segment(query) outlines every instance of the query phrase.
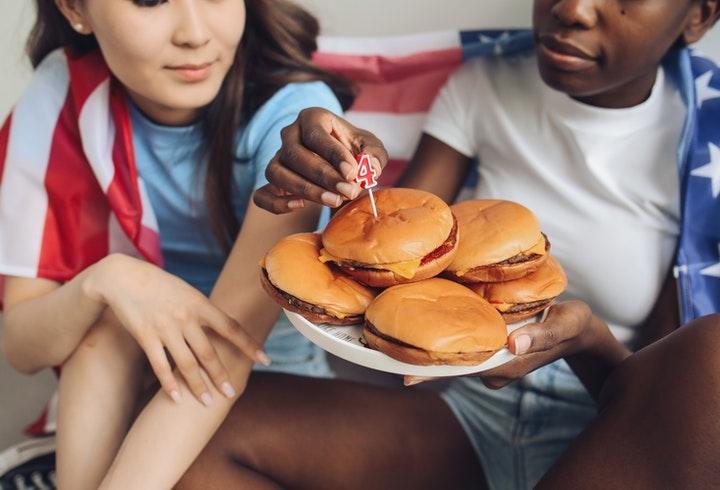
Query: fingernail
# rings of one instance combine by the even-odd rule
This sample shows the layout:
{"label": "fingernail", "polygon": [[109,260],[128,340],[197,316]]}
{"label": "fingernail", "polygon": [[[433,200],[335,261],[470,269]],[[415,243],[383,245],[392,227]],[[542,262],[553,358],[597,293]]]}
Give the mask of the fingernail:
{"label": "fingernail", "polygon": [[236,396],[236,392],[233,388],[229,382],[223,382],[221,386],[222,391],[228,398],[232,398]]}
{"label": "fingernail", "polygon": [[519,335],[515,340],[515,355],[521,355],[528,351],[531,345],[531,337],[527,335]]}
{"label": "fingernail", "polygon": [[356,165],[344,161],[340,163],[339,168],[342,175],[346,180],[349,180],[355,176],[356,169]]}
{"label": "fingernail", "polygon": [[288,208],[293,209],[297,209],[304,208],[305,205],[304,200],[300,199],[296,200],[292,200],[288,202]]}
{"label": "fingernail", "polygon": [[178,390],[172,390],[170,394],[171,397],[174,402],[179,403],[181,399],[181,396]]}
{"label": "fingernail", "polygon": [[336,185],[336,189],[341,193],[350,199],[357,197],[358,191],[358,186],[348,182],[340,182]]}
{"label": "fingernail", "polygon": [[212,398],[210,394],[206,392],[202,394],[200,398],[202,402],[205,406],[210,406],[212,403]]}
{"label": "fingernail", "polygon": [[324,204],[331,207],[338,207],[341,203],[341,198],[339,195],[326,191],[321,194],[321,199]]}
{"label": "fingernail", "polygon": [[264,351],[260,350],[259,349],[256,353],[257,358],[260,362],[262,364],[266,366],[269,366],[272,362],[270,358]]}
{"label": "fingernail", "polygon": [[417,378],[414,377],[410,378],[406,378],[404,381],[404,386],[408,387],[411,386],[419,384],[425,381],[423,378]]}

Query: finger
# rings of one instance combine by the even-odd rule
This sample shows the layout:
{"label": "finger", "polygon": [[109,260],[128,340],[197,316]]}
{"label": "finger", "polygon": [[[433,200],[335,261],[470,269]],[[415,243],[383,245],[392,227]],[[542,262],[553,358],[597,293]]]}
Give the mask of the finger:
{"label": "finger", "polygon": [[194,326],[192,327],[187,327],[184,332],[185,339],[197,359],[205,370],[216,387],[221,392],[228,398],[232,398],[236,396],[236,392],[229,380],[229,375],[226,369],[222,363],[216,350],[207,337],[200,326]]}
{"label": "finger", "polygon": [[162,343],[158,340],[156,341],[145,341],[140,343],[141,347],[145,352],[151,367],[166,394],[175,402],[179,402],[181,398],[181,393],[178,381],[173,374],[166,354]]}
{"label": "finger", "polygon": [[348,182],[340,172],[317,154],[299,145],[285,147],[278,152],[277,158],[280,163],[304,178],[328,191],[341,194],[348,199],[355,199],[360,193],[362,189],[356,182]]}
{"label": "finger", "polygon": [[165,344],[174,360],[176,365],[186,382],[190,390],[197,399],[206,406],[212,405],[212,396],[208,387],[201,373],[201,368],[192,352],[185,342],[185,339],[181,336],[173,336],[172,338],[164,339]]}
{"label": "finger", "polygon": [[438,378],[431,377],[411,376],[404,376],[404,386],[411,386],[419,384],[424,382],[431,381],[432,381]]}
{"label": "finger", "polygon": [[282,195],[276,191],[277,187],[271,184],[267,184],[253,193],[253,199],[255,204],[259,207],[274,214],[282,214],[294,211],[294,210],[303,208],[305,205],[305,201],[288,193]]}
{"label": "finger", "polygon": [[316,202],[331,207],[338,207],[342,202],[341,196],[334,192],[331,192],[317,185],[291,170],[284,165],[275,157],[270,163],[266,169],[266,177],[270,183],[288,192],[301,198]]}
{"label": "finger", "polygon": [[358,135],[355,144],[359,145],[360,150],[370,155],[372,163],[379,175],[387,164],[389,157],[385,148],[381,141],[373,134],[364,130],[358,130]]}
{"label": "finger", "polygon": [[243,353],[255,362],[267,366],[271,364],[271,361],[267,354],[262,350],[261,345],[242,328],[238,322],[211,305],[203,312],[202,318],[205,320],[206,325],[233,344]]}
{"label": "finger", "polygon": [[566,341],[578,335],[581,324],[575,317],[572,311],[558,305],[551,307],[544,322],[540,323],[531,323],[517,329],[508,336],[508,346],[515,355],[522,355],[551,350]]}
{"label": "finger", "polygon": [[500,389],[506,386],[515,379],[501,376],[495,376],[493,377],[481,377],[481,380],[485,386],[491,389],[496,390]]}
{"label": "finger", "polygon": [[356,166],[354,155],[359,152],[360,148],[351,146],[352,137],[351,133],[354,127],[329,111],[318,109],[308,109],[301,111],[295,124],[287,128],[282,136],[283,144],[283,149],[290,149],[295,145],[304,147],[317,154],[340,172],[341,176],[349,181],[354,178]]}

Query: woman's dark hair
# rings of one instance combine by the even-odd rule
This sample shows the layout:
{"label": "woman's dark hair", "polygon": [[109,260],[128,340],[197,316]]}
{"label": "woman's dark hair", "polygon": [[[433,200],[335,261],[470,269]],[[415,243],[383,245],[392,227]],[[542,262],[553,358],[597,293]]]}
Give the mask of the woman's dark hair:
{"label": "woman's dark hair", "polygon": [[[215,236],[227,251],[239,229],[239,223],[232,206],[233,166],[236,161],[235,149],[237,129],[249,119],[257,109],[279,89],[288,83],[319,80],[327,83],[336,95],[345,110],[352,103],[354,95],[352,85],[340,76],[322,70],[312,64],[311,55],[317,49],[316,40],[320,28],[316,18],[290,0],[245,0],[247,16],[244,34],[236,53],[235,61],[228,73],[216,98],[204,111],[201,122],[203,140],[202,151],[207,164],[205,188],[205,195]],[[36,0],[37,19],[28,40],[27,51],[33,66],[37,66],[50,52],[60,47],[67,47],[79,55],[98,48],[93,35],[81,35],[75,32],[56,6],[54,0]]]}

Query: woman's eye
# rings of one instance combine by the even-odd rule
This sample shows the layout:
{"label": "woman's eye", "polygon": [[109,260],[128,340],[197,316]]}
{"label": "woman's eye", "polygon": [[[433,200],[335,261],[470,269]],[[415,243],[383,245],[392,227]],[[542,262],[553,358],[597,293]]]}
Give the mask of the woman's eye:
{"label": "woman's eye", "polygon": [[137,6],[144,7],[153,7],[167,2],[169,0],[133,0],[133,1]]}

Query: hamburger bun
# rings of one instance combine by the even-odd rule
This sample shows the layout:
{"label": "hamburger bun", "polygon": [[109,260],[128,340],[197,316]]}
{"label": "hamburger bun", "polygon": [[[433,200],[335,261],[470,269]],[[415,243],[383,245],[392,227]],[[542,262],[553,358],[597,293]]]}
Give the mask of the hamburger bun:
{"label": "hamburger bun", "polygon": [[541,231],[537,219],[530,210],[519,204],[510,201],[496,200],[471,200],[455,204],[451,208],[457,219],[462,239],[453,260],[447,268],[446,276],[454,280],[465,283],[507,281],[522,277],[537,269],[546,260],[550,245],[547,239]]}
{"label": "hamburger bun", "polygon": [[323,247],[321,260],[335,263],[342,271],[368,286],[383,287],[425,279],[439,274],[451,261],[458,246],[458,228],[457,223],[448,205],[438,197],[428,192],[413,189],[394,188],[375,191],[378,220],[373,217],[369,197],[366,195],[346,205],[335,215],[322,234]]}
{"label": "hamburger bun", "polygon": [[319,260],[321,240],[320,235],[315,233],[300,233],[283,238],[267,253],[261,264],[262,270],[262,284],[267,293],[284,308],[300,314],[312,322],[345,325],[361,323],[365,310],[375,296],[373,291],[328,266]]}
{"label": "hamburger bun", "polygon": [[412,364],[425,365],[473,365],[481,363],[507,343],[506,325],[499,313],[486,301],[463,285],[444,279],[434,278],[418,282],[394,286],[380,293],[367,309],[363,336],[369,347],[378,350],[395,359]]}
{"label": "hamburger bun", "polygon": [[547,260],[535,271],[521,278],[507,282],[481,283],[467,285],[474,291],[483,297],[500,312],[507,323],[517,322],[531,317],[553,304],[555,300],[567,287],[567,279],[564,271],[558,261],[553,256],[548,256]]}

